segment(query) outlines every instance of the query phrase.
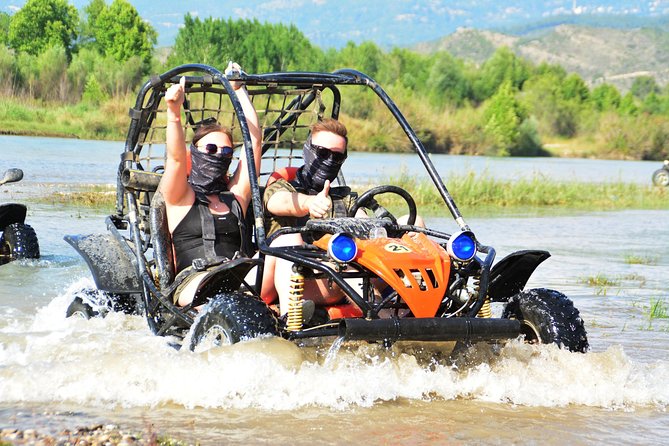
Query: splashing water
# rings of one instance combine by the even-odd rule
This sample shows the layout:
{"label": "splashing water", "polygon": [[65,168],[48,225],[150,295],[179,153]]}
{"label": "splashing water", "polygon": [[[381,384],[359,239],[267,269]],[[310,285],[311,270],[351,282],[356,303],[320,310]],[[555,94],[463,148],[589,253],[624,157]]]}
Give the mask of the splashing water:
{"label": "splashing water", "polygon": [[41,309],[29,324],[6,326],[0,333],[0,401],[21,403],[66,401],[81,404],[129,407],[175,404],[188,408],[254,408],[287,410],[307,406],[321,406],[340,410],[352,406],[369,407],[379,402],[403,399],[423,401],[465,399],[533,406],[564,406],[572,404],[608,408],[619,408],[652,405],[664,407],[669,403],[669,390],[665,384],[669,376],[669,361],[640,364],[631,361],[620,346],[613,346],[602,352],[583,354],[568,353],[553,346],[531,346],[518,341],[501,346],[477,345],[451,358],[439,345],[432,347],[395,344],[391,350],[375,344],[349,343],[337,338],[330,348],[301,347],[279,338],[255,340],[215,349],[199,354],[170,347],[167,339],[153,336],[141,317],[112,313],[103,319],[65,319],[64,313],[73,291],[87,284],[79,281],[66,292]]}
{"label": "splashing water", "polygon": [[331,366],[335,360],[336,357],[343,344],[345,341],[344,337],[337,337],[328,350],[328,351],[324,361],[324,366]]}

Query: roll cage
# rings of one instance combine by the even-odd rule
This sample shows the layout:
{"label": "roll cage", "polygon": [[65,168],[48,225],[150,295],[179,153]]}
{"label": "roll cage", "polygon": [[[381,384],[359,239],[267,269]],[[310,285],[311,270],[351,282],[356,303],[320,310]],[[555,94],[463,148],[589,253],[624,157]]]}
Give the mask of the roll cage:
{"label": "roll cage", "polygon": [[[199,64],[189,64],[179,66],[149,80],[141,88],[134,107],[129,110],[130,124],[117,175],[116,213],[108,218],[108,227],[116,238],[122,238],[117,229],[129,229],[133,248],[122,243],[127,253],[137,258],[137,268],[145,294],[153,295],[173,314],[172,319],[188,324],[192,323],[191,316],[178,310],[161,293],[150,271],[152,260],[147,260],[146,253],[152,247],[148,217],[152,198],[158,186],[164,155],[151,150],[164,144],[164,95],[169,85],[179,82],[181,76],[186,76],[185,129],[192,130],[204,118],[214,116],[224,125],[228,123],[241,137],[241,146],[247,156],[252,198],[248,215],[252,220],[253,238],[261,258],[270,255],[289,260],[337,283],[367,317],[375,318],[385,302],[374,304],[370,295],[361,295],[346,282],[347,277],[361,277],[368,286],[370,273],[361,266],[350,272],[326,264],[327,254],[311,245],[303,247],[273,247],[269,244],[278,235],[293,232],[331,232],[340,221],[313,222],[302,228],[285,228],[271,238],[266,236],[263,216],[262,187],[258,178],[273,172],[281,162],[291,164],[302,156],[293,153],[301,150],[310,122],[302,118],[306,115],[312,120],[322,118],[327,111],[329,117],[338,118],[341,107],[340,86],[357,85],[370,88],[386,106],[404,131],[460,230],[470,230],[419,139],[396,105],[376,82],[361,72],[345,69],[329,73],[293,72],[258,74],[234,73],[225,74],[210,66]],[[231,79],[244,82],[262,119],[263,143],[263,159],[272,159],[271,171],[256,172],[250,134],[242,108],[230,84]],[[474,317],[483,305],[495,252],[493,248],[478,244],[479,251],[487,254],[483,260],[476,259],[464,268],[479,271],[481,291],[479,298],[466,312]],[[387,222],[374,219],[362,223],[346,218],[350,231],[361,230],[370,225],[387,227],[389,233],[399,234],[410,230],[423,233],[446,242],[451,235],[436,230],[411,226],[389,227]],[[149,317],[159,303],[144,302]],[[325,95],[330,99],[329,107],[322,102]],[[266,97],[263,109],[257,102]],[[341,173],[337,182],[346,185]],[[257,290],[262,276],[258,273]],[[161,331],[154,324],[153,331]],[[457,277],[453,286],[458,286]]]}

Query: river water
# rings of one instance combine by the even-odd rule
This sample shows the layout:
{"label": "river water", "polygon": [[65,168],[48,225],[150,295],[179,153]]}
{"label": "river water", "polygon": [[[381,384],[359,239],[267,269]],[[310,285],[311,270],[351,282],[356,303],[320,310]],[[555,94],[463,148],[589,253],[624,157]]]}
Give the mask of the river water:
{"label": "river water", "polygon": [[[43,432],[111,422],[141,432],[153,431],[202,444],[419,444],[669,444],[669,319],[648,317],[653,303],[669,306],[669,203],[666,210],[535,214],[466,219],[481,241],[496,248],[499,258],[519,249],[546,249],[553,254],[535,273],[528,286],[556,288],[571,297],[585,321],[591,348],[587,354],[568,353],[551,346],[529,346],[516,341],[503,346],[478,345],[455,357],[449,357],[450,345],[396,345],[388,352],[375,345],[344,344],[337,353],[328,355],[329,344],[301,347],[280,339],[253,341],[202,354],[174,350],[163,338],[154,337],[140,317],[113,314],[102,320],[67,320],[63,315],[75,289],[92,282],[86,265],[63,239],[64,234],[104,232],[104,212],[33,201],[35,197],[78,184],[113,184],[122,143],[0,136],[0,170],[19,166],[26,172],[24,181],[0,188],[1,201],[28,202],[28,220],[39,236],[42,259],[0,265],[0,427],[35,428]],[[483,169],[511,179],[531,175],[594,181],[620,180],[647,184],[659,163],[539,159],[505,159],[434,156],[440,174]],[[373,179],[416,167],[408,155],[353,154],[347,162],[348,178]],[[457,228],[450,218],[429,218],[430,225],[449,232]],[[608,278],[607,285],[588,285],[593,277]]]}

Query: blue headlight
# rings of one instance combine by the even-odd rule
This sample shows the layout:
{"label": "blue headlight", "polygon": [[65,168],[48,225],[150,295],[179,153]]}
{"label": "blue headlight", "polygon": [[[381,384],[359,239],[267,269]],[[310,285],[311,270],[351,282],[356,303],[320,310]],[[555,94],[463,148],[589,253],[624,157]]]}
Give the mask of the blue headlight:
{"label": "blue headlight", "polygon": [[338,233],[331,238],[328,244],[328,253],[333,259],[341,263],[346,263],[351,261],[357,256],[357,247],[353,238],[346,234]]}
{"label": "blue headlight", "polygon": [[466,262],[471,260],[477,254],[476,243],[473,233],[469,231],[461,231],[452,235],[447,244],[447,250],[450,255],[460,261]]}

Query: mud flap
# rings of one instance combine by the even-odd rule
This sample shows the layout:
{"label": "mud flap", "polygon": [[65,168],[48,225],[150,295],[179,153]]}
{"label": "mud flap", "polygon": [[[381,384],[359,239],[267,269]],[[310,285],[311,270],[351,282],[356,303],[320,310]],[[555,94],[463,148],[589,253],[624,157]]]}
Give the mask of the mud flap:
{"label": "mud flap", "polygon": [[70,244],[85,260],[93,276],[96,287],[100,290],[112,293],[142,293],[142,288],[133,259],[129,254],[111,234],[93,234],[89,235],[64,236],[64,240]]}
{"label": "mud flap", "polygon": [[13,203],[8,203],[0,206],[0,231],[7,226],[11,224],[18,223],[24,223],[26,218],[27,208],[25,205]]}
{"label": "mud flap", "polygon": [[546,251],[536,250],[525,250],[512,253],[493,266],[490,275],[490,283],[488,289],[488,296],[495,302],[505,302],[511,297],[522,291],[530,277],[539,264],[550,257],[550,253]]}

